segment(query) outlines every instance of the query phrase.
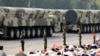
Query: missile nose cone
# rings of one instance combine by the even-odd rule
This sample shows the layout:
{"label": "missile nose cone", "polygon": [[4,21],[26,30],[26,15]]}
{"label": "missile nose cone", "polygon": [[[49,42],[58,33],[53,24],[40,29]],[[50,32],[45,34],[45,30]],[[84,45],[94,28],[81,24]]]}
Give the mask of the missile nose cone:
{"label": "missile nose cone", "polygon": [[66,12],[65,15],[65,19],[67,24],[69,24],[73,23],[77,20],[78,16],[76,11],[72,10],[70,10]]}

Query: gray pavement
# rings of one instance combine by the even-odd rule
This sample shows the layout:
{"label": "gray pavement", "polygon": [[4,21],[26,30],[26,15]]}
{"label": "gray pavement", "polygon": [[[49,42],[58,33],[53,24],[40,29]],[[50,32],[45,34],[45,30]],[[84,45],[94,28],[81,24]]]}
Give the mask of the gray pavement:
{"label": "gray pavement", "polygon": [[[4,51],[9,55],[13,55],[17,53],[18,53],[18,52],[21,48],[20,49],[21,43],[20,45],[20,40],[0,40],[0,45],[3,45],[4,47]],[[34,51],[43,50],[43,48],[44,42],[42,37],[40,38],[35,38],[29,39],[25,39],[25,52]],[[55,43],[59,45],[63,45],[62,33],[54,33],[52,37],[48,37],[48,50],[50,50],[50,49],[53,45]],[[79,39],[78,34],[66,34],[66,43],[69,45],[78,45],[79,41]],[[82,34],[82,44],[92,44],[93,43],[93,39],[92,34]],[[99,38],[100,38],[99,36],[100,36],[99,32],[97,35],[96,33],[96,37]]]}

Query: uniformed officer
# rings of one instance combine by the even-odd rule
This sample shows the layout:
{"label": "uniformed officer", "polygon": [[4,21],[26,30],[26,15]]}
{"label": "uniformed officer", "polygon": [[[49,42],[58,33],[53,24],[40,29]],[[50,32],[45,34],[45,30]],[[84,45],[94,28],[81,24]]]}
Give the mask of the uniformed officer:
{"label": "uniformed officer", "polygon": [[92,32],[93,39],[93,43],[94,45],[96,41],[96,37],[95,28],[94,26]]}
{"label": "uniformed officer", "polygon": [[44,51],[47,51],[47,42],[46,31],[44,29],[43,39],[44,37]]}
{"label": "uniformed officer", "polygon": [[25,45],[24,38],[24,32],[22,31],[20,36],[20,40],[22,51],[24,51],[24,43]]}
{"label": "uniformed officer", "polygon": [[64,22],[63,29],[63,45],[66,45],[66,28],[67,26]]}

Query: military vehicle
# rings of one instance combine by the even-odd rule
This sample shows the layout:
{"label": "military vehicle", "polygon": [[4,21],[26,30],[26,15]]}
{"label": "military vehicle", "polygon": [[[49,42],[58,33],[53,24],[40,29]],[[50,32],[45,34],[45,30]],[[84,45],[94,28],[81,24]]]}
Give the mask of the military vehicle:
{"label": "military vehicle", "polygon": [[[97,33],[100,32],[100,10],[83,10],[83,9],[73,9],[73,10],[68,10],[66,14],[66,22],[69,24],[69,27],[71,25],[71,27],[68,29],[68,32],[77,32],[78,31],[78,26],[80,26],[81,28],[82,33],[92,33],[92,32],[95,32]],[[70,24],[68,23],[68,21],[73,21],[71,19],[73,19],[74,20],[74,22]],[[71,24],[73,24],[72,26]],[[74,18],[74,19],[73,18]],[[70,19],[70,20],[69,20]],[[73,24],[74,23],[74,24]]]}
{"label": "military vehicle", "polygon": [[43,35],[44,30],[46,31],[46,35],[48,36],[52,36],[53,31],[54,32],[58,32],[62,31],[62,26],[63,22],[65,22],[64,18],[65,20],[64,14],[67,10],[54,9],[50,9],[36,8],[31,8],[15,7],[2,7],[1,5],[0,10],[0,35],[2,35],[2,37],[0,38],[7,39],[19,39],[20,37],[21,32],[23,31],[24,33],[24,37],[27,38],[42,37]]}
{"label": "military vehicle", "polygon": [[5,39],[17,39],[21,37],[19,37],[21,32],[23,31],[24,33],[25,38],[41,37],[43,36],[43,33],[45,29],[47,34],[47,36],[52,36],[52,33],[55,32],[62,32],[63,30],[63,26],[66,25],[67,31],[68,32],[77,32],[78,30],[77,24],[78,25],[80,25],[81,23],[82,28],[82,32],[85,33],[91,33],[94,28],[95,30],[95,32],[100,32],[99,27],[100,29],[100,23],[99,25],[100,19],[99,20],[100,16],[100,10],[90,10],[74,9],[70,10],[58,9],[51,9],[35,8],[31,8],[15,7],[0,7],[0,35],[2,35],[2,38]]}
{"label": "military vehicle", "polygon": [[25,39],[26,38],[40,37],[44,36],[43,35],[44,30],[46,30],[47,36],[51,36],[52,34],[52,32],[54,27],[53,24],[53,20],[55,20],[51,18],[53,17],[48,17],[53,15],[48,15],[48,13],[51,13],[47,10],[46,10],[39,8],[26,8],[12,7],[0,7],[0,25],[1,23],[0,28],[1,28],[0,31],[0,35],[2,35],[2,38],[5,39],[16,39],[20,38],[20,34],[23,30],[24,34]]}

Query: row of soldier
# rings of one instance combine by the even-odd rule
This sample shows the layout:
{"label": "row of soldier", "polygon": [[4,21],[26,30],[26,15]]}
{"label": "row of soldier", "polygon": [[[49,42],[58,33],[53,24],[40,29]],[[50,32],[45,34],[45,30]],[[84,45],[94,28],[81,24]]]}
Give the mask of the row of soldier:
{"label": "row of soldier", "polygon": [[[23,53],[25,49],[24,48],[25,41],[24,41],[24,32],[22,31],[20,36],[20,43],[21,43],[21,53]],[[43,38],[44,38],[44,52],[47,52],[47,37],[46,37],[46,31],[44,30],[44,35],[43,35]],[[64,29],[63,29],[63,45],[66,46],[66,25],[64,25]],[[80,47],[84,47],[81,45],[82,43],[81,43],[81,39],[79,40],[80,42],[79,42],[79,45]],[[79,37],[83,37],[81,36],[81,32],[79,31]],[[94,45],[95,43],[98,44],[98,42],[95,41],[95,39],[94,39]],[[18,54],[16,54],[16,56],[18,55],[19,56],[20,54],[18,53]],[[94,38],[96,37],[94,36]],[[80,30],[80,29],[79,29]],[[22,55],[22,54],[21,55]],[[25,55],[25,54],[24,55]]]}

